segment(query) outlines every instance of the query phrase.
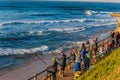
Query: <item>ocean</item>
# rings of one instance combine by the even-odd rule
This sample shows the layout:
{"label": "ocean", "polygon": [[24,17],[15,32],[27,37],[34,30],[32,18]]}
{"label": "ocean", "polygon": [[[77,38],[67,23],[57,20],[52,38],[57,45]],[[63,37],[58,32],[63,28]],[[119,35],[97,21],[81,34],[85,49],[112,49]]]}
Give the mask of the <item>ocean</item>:
{"label": "ocean", "polygon": [[117,18],[111,17],[110,13],[115,12],[120,12],[120,3],[108,3],[88,2],[63,2],[51,1],[53,2],[47,1],[8,1],[1,1],[0,4],[0,69],[7,68],[14,66],[23,64],[23,63],[26,58],[27,57],[20,58],[16,55],[23,54],[29,54],[27,55],[34,54],[30,51],[37,52],[48,54],[52,52],[57,52],[59,53],[63,51],[68,49],[68,43],[70,47],[74,46],[75,42],[78,42],[89,39],[94,36],[111,30],[114,30],[116,26],[117,22]]}

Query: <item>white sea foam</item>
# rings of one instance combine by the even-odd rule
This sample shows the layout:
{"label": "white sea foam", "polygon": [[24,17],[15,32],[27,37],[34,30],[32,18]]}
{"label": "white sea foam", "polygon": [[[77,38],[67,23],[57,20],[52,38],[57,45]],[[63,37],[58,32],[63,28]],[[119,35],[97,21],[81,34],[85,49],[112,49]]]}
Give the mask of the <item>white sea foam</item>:
{"label": "white sea foam", "polygon": [[[115,18],[101,19],[86,19],[82,18],[80,19],[76,19],[62,20],[57,20],[49,21],[48,19],[48,22],[53,23],[53,24],[61,21],[65,23],[69,23],[69,21],[71,25],[72,21],[73,21],[72,27],[70,24],[70,26],[64,25],[60,27],[48,27],[48,30],[51,31],[65,32],[70,33],[75,32],[84,31],[88,28],[103,26],[111,25],[116,24],[117,24],[117,19]],[[8,38],[13,38],[15,37],[16,39],[16,35],[18,37],[29,35],[47,35],[43,33],[43,30],[41,30],[37,31],[33,29],[32,31],[29,27],[26,27],[22,26],[24,27],[18,27],[10,28],[11,26],[6,27],[8,28],[9,28],[15,31],[18,32],[16,33],[15,33],[11,32],[6,31],[8,30],[1,31],[0,37],[5,38],[3,37]],[[32,23],[38,23],[36,24],[40,23],[44,23],[47,21],[27,21],[23,22],[25,21],[20,21],[20,23],[24,22],[25,23],[31,24]],[[78,24],[75,24],[75,27],[74,24],[74,22],[78,22]],[[11,23],[12,21],[8,22],[4,22],[7,23]],[[6,28],[4,27],[3,27],[1,26],[0,28]],[[20,33],[22,34],[19,34],[21,35],[16,34],[19,33]],[[19,23],[19,21],[14,21],[17,22]],[[81,23],[79,24],[79,22],[83,22]],[[2,25],[2,23],[0,24]],[[21,32],[24,32],[22,33]]]}
{"label": "white sea foam", "polygon": [[97,14],[99,12],[97,11],[92,11],[94,10],[90,11],[94,14]]}
{"label": "white sea foam", "polygon": [[97,24],[93,25],[93,27],[105,26],[107,26],[112,25],[117,23],[115,22],[111,22],[109,23]]}
{"label": "white sea foam", "polygon": [[[73,27],[68,26],[66,27],[62,26],[62,28],[53,28],[47,29],[51,31],[65,32],[70,33],[75,32],[84,31],[89,28],[91,28],[103,26],[107,26],[115,24],[117,24],[117,19],[115,18],[111,19],[111,18],[107,19],[87,19],[86,22],[87,20],[92,22],[87,22],[84,26],[83,24],[80,26],[75,27],[71,26]],[[82,27],[81,28],[81,26],[82,26]]]}
{"label": "white sea foam", "polygon": [[64,30],[61,28],[51,28],[47,30],[52,31],[56,31],[60,32]]}
{"label": "white sea foam", "polygon": [[1,22],[2,23],[0,25],[4,26],[2,25],[8,25],[21,24],[36,24],[49,23],[57,23],[61,22],[66,23],[77,21],[78,22],[83,22],[87,19],[81,18],[83,19],[74,19],[60,20],[46,20],[32,21],[13,21]]}
{"label": "white sea foam", "polygon": [[49,47],[47,46],[40,46],[39,48],[35,48],[31,49],[33,52],[40,51],[44,52],[42,51],[48,51],[49,49]]}
{"label": "white sea foam", "polygon": [[43,32],[43,30],[39,30],[41,31],[31,31],[27,32],[30,34],[27,35],[44,35]]}
{"label": "white sea foam", "polygon": [[[111,17],[111,14],[114,12],[106,11],[96,11],[90,10],[93,15],[94,13],[94,16],[105,17]],[[89,11],[89,10],[88,9],[88,11]]]}
{"label": "white sea foam", "polygon": [[90,16],[94,14],[95,15],[99,13],[98,11],[90,10],[85,10],[85,14]]}
{"label": "white sea foam", "polygon": [[43,52],[50,50],[49,49],[49,47],[47,46],[41,46],[37,48],[27,49],[20,49],[6,48],[7,49],[0,48],[0,55],[6,55],[19,54],[26,54],[24,53],[32,54],[34,52],[40,52],[38,51]]}
{"label": "white sea foam", "polygon": [[[44,35],[47,35],[49,33],[45,34],[43,32],[43,30],[38,30],[40,31],[34,31],[22,32],[8,32],[10,33],[4,32],[0,32],[0,38],[7,38],[5,39],[10,38],[15,38],[22,37],[30,35],[35,36],[35,35],[39,36]],[[20,34],[19,35],[19,33],[20,33]]]}
{"label": "white sea foam", "polygon": [[101,14],[111,14],[112,12],[100,11]]}
{"label": "white sea foam", "polygon": [[82,23],[88,20],[94,21],[98,21],[102,22],[107,21],[114,21],[116,19],[88,19],[83,18],[79,19],[75,19],[61,20],[47,20],[33,21],[15,21],[1,22],[0,24],[1,26],[6,25],[20,24],[36,24],[49,23],[51,24],[56,23],[65,23],[78,22]]}
{"label": "white sea foam", "polygon": [[87,15],[92,15],[92,11],[90,10],[86,10],[85,13]]}
{"label": "white sea foam", "polygon": [[63,28],[50,28],[49,31],[53,31],[64,32],[70,33],[74,32],[83,31],[85,30],[85,27],[77,27],[79,28],[71,27],[65,27]]}
{"label": "white sea foam", "polygon": [[0,23],[0,26],[2,26],[2,23]]}
{"label": "white sea foam", "polygon": [[2,24],[0,22],[0,30],[2,28]]}
{"label": "white sea foam", "polygon": [[115,18],[111,18],[113,19],[110,18],[108,19],[86,19],[89,20],[96,22],[99,22],[97,23],[102,22],[113,22],[114,20],[114,22],[118,20]]}
{"label": "white sea foam", "polygon": [[106,16],[110,17],[113,12],[103,11],[99,11],[89,10],[85,10],[85,14],[88,15],[94,15],[92,14],[99,16],[105,16],[108,17]]}

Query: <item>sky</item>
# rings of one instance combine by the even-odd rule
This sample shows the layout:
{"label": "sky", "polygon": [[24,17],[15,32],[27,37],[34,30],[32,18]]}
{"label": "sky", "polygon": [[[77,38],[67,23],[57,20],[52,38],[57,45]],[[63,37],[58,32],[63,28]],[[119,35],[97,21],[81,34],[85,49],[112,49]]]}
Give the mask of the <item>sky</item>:
{"label": "sky", "polygon": [[95,2],[120,2],[120,0],[58,0],[61,1],[82,1]]}
{"label": "sky", "polygon": [[120,0],[0,0],[1,1],[82,1],[87,2],[85,1],[90,2],[119,2],[120,4]]}
{"label": "sky", "polygon": [[115,2],[120,3],[120,0],[52,0],[55,1],[81,1],[94,2]]}
{"label": "sky", "polygon": [[80,1],[85,1],[98,2],[120,2],[120,0],[77,0]]}

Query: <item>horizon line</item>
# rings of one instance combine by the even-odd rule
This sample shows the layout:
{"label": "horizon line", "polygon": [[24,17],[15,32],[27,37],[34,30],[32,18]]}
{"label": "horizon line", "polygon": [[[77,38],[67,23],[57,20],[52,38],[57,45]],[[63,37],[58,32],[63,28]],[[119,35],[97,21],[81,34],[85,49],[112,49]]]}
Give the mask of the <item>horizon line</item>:
{"label": "horizon line", "polygon": [[116,2],[110,1],[109,2],[105,1],[79,1],[77,0],[73,1],[69,0],[69,1],[62,0],[56,1],[58,0],[45,0],[47,1],[43,0],[25,0],[27,1],[22,0],[18,1],[14,0],[9,1],[1,0],[0,1],[1,3],[1,1],[4,2],[12,2],[10,1],[18,2],[29,2],[30,1],[37,2],[35,1],[40,2],[48,2],[46,1],[53,2],[89,2],[93,3],[91,2],[102,3],[120,3],[120,2]]}

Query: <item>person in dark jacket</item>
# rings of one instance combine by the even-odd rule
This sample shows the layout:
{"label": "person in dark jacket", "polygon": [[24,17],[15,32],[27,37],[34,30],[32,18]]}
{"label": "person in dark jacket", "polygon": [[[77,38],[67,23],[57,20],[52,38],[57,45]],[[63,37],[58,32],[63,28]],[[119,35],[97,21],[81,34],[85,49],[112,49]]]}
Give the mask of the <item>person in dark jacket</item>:
{"label": "person in dark jacket", "polygon": [[47,64],[47,71],[48,73],[52,73],[52,80],[56,80],[57,67],[57,63],[58,64],[56,60],[56,57],[52,57],[52,63],[53,61],[52,65],[48,66]]}
{"label": "person in dark jacket", "polygon": [[61,62],[59,63],[61,67],[61,74],[63,78],[64,76],[64,72],[66,64],[66,60],[67,58],[65,54],[63,52],[61,58],[59,58],[57,59]]}

